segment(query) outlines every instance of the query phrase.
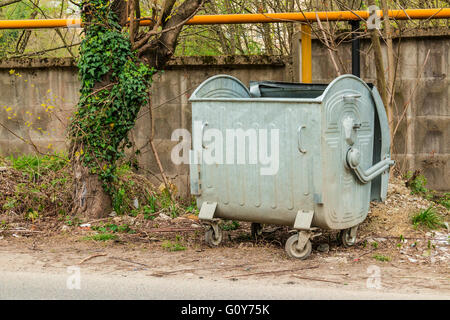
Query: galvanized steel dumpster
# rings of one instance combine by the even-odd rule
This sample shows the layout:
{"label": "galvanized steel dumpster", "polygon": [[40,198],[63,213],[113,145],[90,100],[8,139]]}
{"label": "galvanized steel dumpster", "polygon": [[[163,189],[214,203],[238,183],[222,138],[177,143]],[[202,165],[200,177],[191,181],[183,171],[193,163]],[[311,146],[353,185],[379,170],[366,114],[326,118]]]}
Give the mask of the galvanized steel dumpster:
{"label": "galvanized steel dumpster", "polygon": [[[390,158],[390,141],[388,123],[384,107],[377,88],[352,75],[342,75],[328,85],[270,82],[272,81],[250,82],[250,90],[236,78],[226,75],[218,75],[205,80],[192,95],[193,148],[190,155],[191,193],[197,197],[197,204],[200,209],[199,219],[209,225],[205,238],[207,243],[213,247],[222,241],[222,232],[218,224],[221,219],[239,220],[252,222],[252,233],[260,235],[262,223],[290,226],[296,232],[287,240],[285,248],[289,256],[304,259],[312,252],[310,239],[320,234],[320,229],[339,230],[338,238],[343,245],[350,246],[355,243],[357,226],[366,218],[371,200],[385,201],[390,166],[394,163]],[[278,163],[269,168],[267,158],[262,157],[255,161],[263,151],[267,154],[278,152]]]}

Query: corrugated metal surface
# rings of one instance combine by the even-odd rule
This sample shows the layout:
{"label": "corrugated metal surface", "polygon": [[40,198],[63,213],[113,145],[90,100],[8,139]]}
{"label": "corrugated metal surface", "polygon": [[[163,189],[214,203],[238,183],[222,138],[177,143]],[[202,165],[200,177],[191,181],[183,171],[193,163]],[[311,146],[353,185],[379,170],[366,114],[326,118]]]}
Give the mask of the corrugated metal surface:
{"label": "corrugated metal surface", "polygon": [[[197,151],[208,158],[208,155],[216,156],[215,163],[191,165],[193,193],[197,191],[199,208],[204,201],[218,203],[214,217],[293,226],[298,211],[314,211],[313,226],[327,229],[345,229],[361,223],[365,219],[369,207],[371,183],[360,183],[346,163],[347,152],[350,147],[357,148],[361,155],[360,166],[369,169],[373,163],[375,112],[377,112],[372,91],[363,81],[349,74],[334,80],[318,98],[251,98],[245,86],[233,77],[217,76],[208,80],[191,95],[194,136],[200,135],[204,146]],[[269,154],[278,148],[279,159],[278,171],[273,175],[261,175],[261,169],[268,166],[257,163],[250,156],[252,150],[257,152],[269,142]],[[246,134],[245,161],[239,164],[238,149],[226,149],[227,141],[230,147],[230,130],[242,130]],[[222,144],[221,150],[213,150],[216,135]],[[278,140],[270,147],[270,138],[278,131]],[[258,141],[257,152],[249,146],[250,141]],[[348,122],[351,128],[346,131],[343,123]],[[199,183],[197,190],[195,181]]]}

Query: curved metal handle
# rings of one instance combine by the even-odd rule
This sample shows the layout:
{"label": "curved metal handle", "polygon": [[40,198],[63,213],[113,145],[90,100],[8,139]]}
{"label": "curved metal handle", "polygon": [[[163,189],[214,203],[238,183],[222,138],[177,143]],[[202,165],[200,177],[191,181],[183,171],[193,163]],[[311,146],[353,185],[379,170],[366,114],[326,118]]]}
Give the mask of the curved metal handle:
{"label": "curved metal handle", "polygon": [[350,148],[347,153],[346,160],[347,164],[354,172],[360,181],[365,184],[371,181],[382,173],[396,162],[387,157],[366,170],[362,169],[360,165],[361,156],[359,150],[354,148]]}
{"label": "curved metal handle", "polygon": [[297,130],[298,138],[298,150],[302,153],[306,153],[306,149],[302,148],[301,141],[301,132],[303,128],[306,128],[306,126],[302,125],[301,124]]}
{"label": "curved metal handle", "polygon": [[206,122],[202,124],[201,131],[201,140],[202,148],[205,149],[207,148],[204,144],[203,138],[204,134],[204,130],[207,125],[208,127],[208,122]]}

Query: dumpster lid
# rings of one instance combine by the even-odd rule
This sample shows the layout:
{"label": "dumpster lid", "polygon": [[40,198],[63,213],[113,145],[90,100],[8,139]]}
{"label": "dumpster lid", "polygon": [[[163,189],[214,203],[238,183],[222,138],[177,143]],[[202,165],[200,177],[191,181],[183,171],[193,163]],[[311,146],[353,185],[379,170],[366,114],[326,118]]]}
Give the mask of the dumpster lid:
{"label": "dumpster lid", "polygon": [[[286,98],[316,98],[322,95],[327,88],[331,83],[298,83],[292,82],[270,81],[250,81],[250,93],[252,97],[263,97]],[[366,83],[370,89],[373,89],[373,83]]]}
{"label": "dumpster lid", "polygon": [[189,99],[204,98],[250,98],[250,93],[246,86],[239,80],[231,76],[227,75],[216,75],[204,81],[193,93]]}
{"label": "dumpster lid", "polygon": [[250,81],[250,93],[252,97],[269,97],[292,98],[316,98],[322,94],[325,90],[329,84],[314,84],[286,82],[274,81]]}

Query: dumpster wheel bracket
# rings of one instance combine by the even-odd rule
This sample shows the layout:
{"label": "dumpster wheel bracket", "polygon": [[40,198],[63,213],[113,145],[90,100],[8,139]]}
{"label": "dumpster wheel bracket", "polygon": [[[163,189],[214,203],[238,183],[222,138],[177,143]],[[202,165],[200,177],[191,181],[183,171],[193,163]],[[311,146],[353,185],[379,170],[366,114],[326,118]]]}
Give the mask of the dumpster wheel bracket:
{"label": "dumpster wheel bracket", "polygon": [[337,236],[338,243],[344,246],[345,247],[350,247],[355,245],[357,241],[357,233],[358,225],[351,228],[340,230]]}
{"label": "dumpster wheel bracket", "polygon": [[221,228],[219,226],[220,219],[214,218],[215,219],[207,220],[203,220],[202,222],[207,225],[205,233],[205,240],[207,244],[211,247],[215,247],[219,245],[221,242],[223,237]]}

